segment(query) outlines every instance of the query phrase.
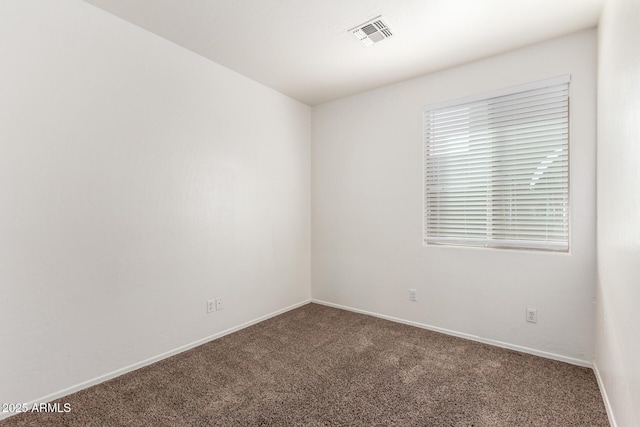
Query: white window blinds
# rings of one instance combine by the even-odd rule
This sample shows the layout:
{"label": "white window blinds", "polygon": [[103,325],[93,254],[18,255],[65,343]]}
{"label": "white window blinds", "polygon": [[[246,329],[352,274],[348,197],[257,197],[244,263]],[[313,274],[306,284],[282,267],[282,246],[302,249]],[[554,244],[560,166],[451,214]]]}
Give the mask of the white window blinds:
{"label": "white window blinds", "polygon": [[476,246],[539,249],[568,251],[569,234],[569,75],[483,96],[424,109],[424,243],[471,245]]}

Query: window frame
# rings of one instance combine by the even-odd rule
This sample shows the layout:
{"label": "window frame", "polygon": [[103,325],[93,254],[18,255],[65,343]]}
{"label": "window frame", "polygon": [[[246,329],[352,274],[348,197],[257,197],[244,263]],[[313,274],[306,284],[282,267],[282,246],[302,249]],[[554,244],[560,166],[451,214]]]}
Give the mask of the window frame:
{"label": "window frame", "polygon": [[[545,251],[569,253],[571,244],[571,114],[571,75],[563,75],[556,77],[520,85],[508,87],[488,92],[427,105],[423,106],[423,242],[423,246],[458,246],[480,248]],[[565,84],[567,88],[566,159],[566,202],[564,206],[566,221],[566,242],[534,241],[515,239],[491,239],[487,231],[483,244],[477,238],[451,237],[438,236],[437,238],[427,236],[428,218],[427,206],[428,190],[427,176],[428,172],[427,151],[427,114],[439,110],[502,97]],[[491,202],[486,205],[487,211],[495,208],[495,203]],[[491,230],[493,222],[487,218],[486,229]],[[493,185],[488,185],[487,195],[492,191]]]}

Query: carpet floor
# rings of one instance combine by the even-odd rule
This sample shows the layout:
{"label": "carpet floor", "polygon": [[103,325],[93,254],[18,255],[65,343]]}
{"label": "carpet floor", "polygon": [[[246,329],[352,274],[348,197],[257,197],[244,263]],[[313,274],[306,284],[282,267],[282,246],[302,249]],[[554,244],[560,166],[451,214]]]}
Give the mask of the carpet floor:
{"label": "carpet floor", "polygon": [[309,304],[172,357],[55,401],[72,405],[70,413],[23,413],[1,421],[1,427],[42,425],[47,426],[338,426],[587,426],[592,427],[609,425],[599,390],[592,370],[363,315],[315,304]]}

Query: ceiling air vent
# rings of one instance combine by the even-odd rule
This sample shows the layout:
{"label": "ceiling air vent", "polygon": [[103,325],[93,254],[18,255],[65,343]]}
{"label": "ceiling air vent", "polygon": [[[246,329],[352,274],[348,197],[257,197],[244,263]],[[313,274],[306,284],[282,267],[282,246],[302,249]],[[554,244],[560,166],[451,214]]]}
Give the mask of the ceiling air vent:
{"label": "ceiling air vent", "polygon": [[360,41],[366,46],[370,46],[387,38],[393,35],[392,31],[382,17],[381,15],[350,30],[349,31]]}

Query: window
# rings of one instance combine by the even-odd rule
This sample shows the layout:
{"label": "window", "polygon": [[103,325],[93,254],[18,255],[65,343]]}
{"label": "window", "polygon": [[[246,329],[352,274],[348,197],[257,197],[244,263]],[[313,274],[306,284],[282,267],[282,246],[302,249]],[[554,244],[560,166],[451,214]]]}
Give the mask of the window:
{"label": "window", "polygon": [[569,215],[569,75],[485,95],[428,107],[424,112],[424,244],[445,244],[568,251]]}

